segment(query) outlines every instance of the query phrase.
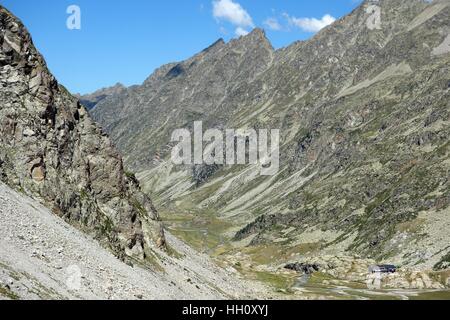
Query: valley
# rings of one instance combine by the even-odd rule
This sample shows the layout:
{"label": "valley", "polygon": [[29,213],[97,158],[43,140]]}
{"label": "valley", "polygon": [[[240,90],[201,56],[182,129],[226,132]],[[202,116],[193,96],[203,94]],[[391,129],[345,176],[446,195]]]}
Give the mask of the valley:
{"label": "valley", "polygon": [[[424,1],[383,0],[378,4],[382,15],[381,28],[368,27],[368,10],[373,2],[364,0],[355,10],[325,27],[310,38],[275,50],[263,29],[258,28],[227,42],[221,39],[186,60],[169,63],[156,69],[142,84],[128,87],[119,83],[86,95],[73,95],[54,77],[23,23],[0,4],[0,299],[28,299],[183,300],[187,299],[286,300],[330,299],[347,300],[450,300],[450,51],[447,46],[450,29],[450,2],[446,0]],[[392,265],[396,272],[368,271],[379,265]],[[276,145],[276,154],[267,154],[268,140],[263,133]],[[210,150],[214,135],[221,144]],[[233,135],[222,135],[233,127]]]}
{"label": "valley", "polygon": [[[92,109],[91,114],[107,131],[125,156],[125,164],[134,171],[144,190],[152,196],[167,227],[192,246],[215,257],[219,262],[238,269],[249,277],[273,284],[280,290],[289,292],[296,281],[296,274],[284,274],[283,265],[295,262],[320,260],[324,257],[343,257],[342,267],[349,263],[360,264],[358,273],[341,271],[332,277],[366,286],[368,266],[375,263],[390,263],[400,266],[404,273],[396,280],[386,280],[385,287],[433,289],[448,285],[438,266],[448,250],[449,202],[449,173],[448,150],[449,122],[448,90],[449,54],[435,55],[435,49],[445,43],[450,11],[446,0],[427,4],[421,1],[408,2],[392,0],[382,2],[383,28],[374,30],[366,27],[366,3],[307,41],[299,42],[278,50],[273,49],[263,30],[256,29],[248,35],[227,43],[220,41],[186,61],[162,66],[141,85],[131,88],[125,93],[108,96]],[[260,176],[255,165],[176,165],[170,161],[170,131],[179,128],[194,130],[194,121],[202,120],[204,128],[280,129],[280,171],[271,176]],[[421,272],[438,274],[436,281],[423,281]],[[418,271],[420,281],[409,276]]]}

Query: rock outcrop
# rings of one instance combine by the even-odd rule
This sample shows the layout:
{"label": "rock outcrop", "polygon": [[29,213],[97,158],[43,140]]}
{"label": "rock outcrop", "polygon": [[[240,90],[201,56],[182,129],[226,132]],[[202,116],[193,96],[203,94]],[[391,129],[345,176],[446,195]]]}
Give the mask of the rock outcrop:
{"label": "rock outcrop", "polygon": [[164,236],[158,214],[149,198],[140,191],[139,184],[132,174],[125,172],[121,158],[106,135],[91,119],[85,108],[51,75],[44,60],[34,46],[31,37],[21,22],[0,5],[0,179],[10,186],[36,198],[53,210],[54,213],[96,237],[119,257],[123,259],[131,258],[144,260],[150,249],[158,243],[163,246]]}

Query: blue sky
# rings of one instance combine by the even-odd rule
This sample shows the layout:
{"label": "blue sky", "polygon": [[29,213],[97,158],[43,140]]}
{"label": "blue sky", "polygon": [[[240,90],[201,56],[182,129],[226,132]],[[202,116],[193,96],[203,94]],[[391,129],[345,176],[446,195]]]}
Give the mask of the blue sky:
{"label": "blue sky", "polygon": [[[158,67],[166,63],[185,59],[200,51],[222,37],[227,41],[249,31],[255,27],[264,28],[274,47],[279,48],[288,45],[294,41],[307,39],[324,26],[348,13],[356,7],[360,1],[356,0],[168,0],[162,1],[148,0],[0,0],[1,4],[18,16],[31,32],[35,44],[45,58],[50,69],[60,82],[74,93],[87,93],[120,82],[126,85],[140,84]],[[77,5],[81,11],[81,30],[68,30],[66,22],[70,15],[66,12],[69,5]]]}

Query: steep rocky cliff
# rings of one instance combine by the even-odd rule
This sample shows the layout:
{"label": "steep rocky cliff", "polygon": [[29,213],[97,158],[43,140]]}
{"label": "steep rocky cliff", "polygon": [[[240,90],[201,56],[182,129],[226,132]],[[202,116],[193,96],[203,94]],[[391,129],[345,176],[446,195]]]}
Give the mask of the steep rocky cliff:
{"label": "steep rocky cliff", "polygon": [[45,61],[33,45],[31,37],[20,21],[0,5],[0,179],[10,186],[36,198],[49,207],[56,214],[72,224],[95,236],[118,256],[123,259],[130,257],[135,259],[144,260],[152,247],[164,245],[164,236],[157,212],[148,197],[140,191],[139,184],[133,175],[124,171],[122,160],[109,139],[91,119],[85,108],[58,83],[48,70]]}
{"label": "steep rocky cliff", "polygon": [[[140,170],[138,177],[180,234],[193,243],[214,252],[234,254],[242,260],[246,254],[253,263],[273,266],[308,255],[337,254],[356,254],[382,261],[427,268],[440,265],[448,252],[450,215],[449,154],[450,119],[450,49],[448,45],[450,26],[450,1],[385,0],[376,2],[366,1],[350,14],[321,31],[311,39],[274,51],[260,29],[227,44],[220,41],[190,60],[165,66],[158,70],[141,86],[130,88],[126,93],[103,99],[91,113],[104,127],[124,154],[128,167]],[[281,129],[281,170],[275,177],[260,177],[258,166],[239,166],[210,168],[199,175],[196,168],[179,168],[166,161],[170,146],[170,136],[174,128],[191,127],[194,120],[202,120],[205,128],[256,128]],[[370,5],[381,6],[381,28],[370,28]],[[186,224],[199,231],[197,238],[185,232]]]}

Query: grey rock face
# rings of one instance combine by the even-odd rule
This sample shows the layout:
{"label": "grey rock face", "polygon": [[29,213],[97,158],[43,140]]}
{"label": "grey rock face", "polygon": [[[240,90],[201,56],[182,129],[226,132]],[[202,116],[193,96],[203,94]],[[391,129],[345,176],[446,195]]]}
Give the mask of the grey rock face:
{"label": "grey rock face", "polygon": [[13,187],[37,198],[52,209],[54,213],[89,233],[93,234],[121,258],[131,257],[144,260],[147,251],[158,241],[162,242],[164,238],[158,215],[149,198],[140,191],[138,183],[124,172],[122,160],[108,138],[90,118],[85,108],[58,83],[48,70],[42,57],[34,47],[30,36],[22,23],[4,8],[0,7],[0,179]]}

